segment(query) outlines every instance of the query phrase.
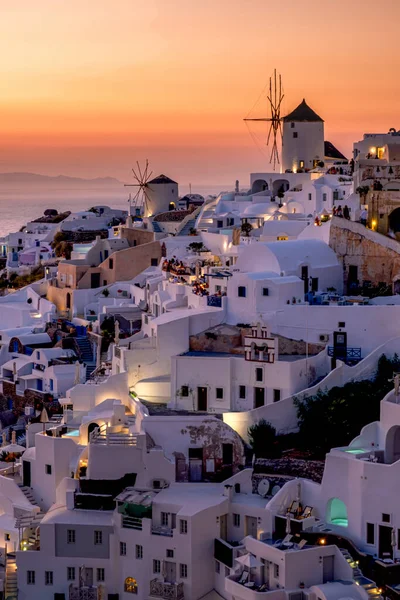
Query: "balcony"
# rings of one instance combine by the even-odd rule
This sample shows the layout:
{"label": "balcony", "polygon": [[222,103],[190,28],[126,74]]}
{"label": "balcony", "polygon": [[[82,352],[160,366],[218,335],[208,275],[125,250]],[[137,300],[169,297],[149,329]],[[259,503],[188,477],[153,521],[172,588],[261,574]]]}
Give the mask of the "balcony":
{"label": "balcony", "polygon": [[142,518],[125,516],[123,514],[122,519],[122,527],[131,529],[142,530],[143,525],[142,522]]}
{"label": "balcony", "polygon": [[69,585],[69,600],[99,600],[99,591],[97,587],[93,586],[81,586],[79,587],[73,584]]}
{"label": "balcony", "polygon": [[157,579],[150,580],[150,596],[154,597],[161,598],[168,600],[181,600],[184,598],[183,589],[183,583],[169,583],[161,581]]}
{"label": "balcony", "polygon": [[173,537],[173,530],[170,528],[166,526],[152,526],[151,531],[152,535],[158,535],[162,536]]}
{"label": "balcony", "polygon": [[240,583],[240,576],[235,575],[225,578],[225,591],[234,597],[238,600],[255,600],[265,598],[269,595],[273,596],[274,600],[286,600],[286,594],[285,590],[276,590],[270,591],[266,584],[258,586],[253,582]]}

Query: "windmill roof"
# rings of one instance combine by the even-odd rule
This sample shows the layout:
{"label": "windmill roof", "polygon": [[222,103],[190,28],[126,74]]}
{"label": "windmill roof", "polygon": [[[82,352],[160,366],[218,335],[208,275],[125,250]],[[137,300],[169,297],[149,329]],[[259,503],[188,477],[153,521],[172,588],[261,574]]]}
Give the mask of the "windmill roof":
{"label": "windmill roof", "polygon": [[315,111],[310,108],[304,98],[303,101],[290,113],[282,119],[286,122],[290,121],[305,122],[323,122],[323,120]]}
{"label": "windmill roof", "polygon": [[162,174],[158,176],[149,181],[148,180],[148,184],[167,184],[172,183],[176,184],[178,182],[176,182],[163,174]]}
{"label": "windmill roof", "polygon": [[327,141],[324,142],[325,148],[325,149],[324,153],[325,157],[335,159],[347,160],[347,159],[331,142]]}

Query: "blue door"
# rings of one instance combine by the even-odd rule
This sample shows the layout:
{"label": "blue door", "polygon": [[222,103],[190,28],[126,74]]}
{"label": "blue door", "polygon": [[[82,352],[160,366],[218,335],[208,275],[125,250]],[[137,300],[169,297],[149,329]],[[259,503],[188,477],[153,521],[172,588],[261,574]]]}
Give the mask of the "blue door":
{"label": "blue door", "polygon": [[37,382],[37,390],[39,391],[43,391],[43,381],[40,379],[38,379]]}

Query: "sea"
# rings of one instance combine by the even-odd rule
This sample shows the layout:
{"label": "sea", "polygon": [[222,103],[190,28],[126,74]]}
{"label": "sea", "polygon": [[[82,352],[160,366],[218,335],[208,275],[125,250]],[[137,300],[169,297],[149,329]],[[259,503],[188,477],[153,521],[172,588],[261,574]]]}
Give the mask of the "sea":
{"label": "sea", "polygon": [[[42,216],[46,209],[55,209],[59,212],[68,211],[74,212],[87,209],[96,205],[107,205],[114,208],[127,210],[129,205],[127,189],[122,186],[110,186],[95,188],[56,188],[53,184],[50,188],[45,186],[42,188],[25,186],[8,188],[0,187],[0,238],[11,232],[16,232],[26,223]],[[192,186],[192,193],[198,193],[206,197],[211,194],[217,194],[223,191],[232,189],[232,185],[204,185]],[[179,186],[179,192],[181,196],[189,192],[189,187]]]}

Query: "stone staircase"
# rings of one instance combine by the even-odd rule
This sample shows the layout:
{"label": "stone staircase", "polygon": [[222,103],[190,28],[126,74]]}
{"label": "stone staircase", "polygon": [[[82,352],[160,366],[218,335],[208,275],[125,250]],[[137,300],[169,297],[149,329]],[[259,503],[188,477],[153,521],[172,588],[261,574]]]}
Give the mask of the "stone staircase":
{"label": "stone staircase", "polygon": [[7,553],[6,558],[6,574],[5,589],[5,600],[17,600],[18,596],[17,578],[16,553]]}
{"label": "stone staircase", "polygon": [[190,231],[191,229],[195,229],[196,218],[194,218],[189,220],[188,220],[183,227],[177,234],[177,236],[186,236],[190,235]]}
{"label": "stone staircase", "polygon": [[93,352],[92,347],[87,337],[78,337],[74,339],[79,349],[80,355],[83,361],[86,365],[86,379],[88,379],[94,370],[96,366],[95,359]]}
{"label": "stone staircase", "polygon": [[359,562],[353,559],[351,555],[347,550],[343,548],[338,548],[352,569],[354,582],[365,590],[368,595],[371,599],[377,600],[381,599],[381,592],[378,588],[375,582],[363,576],[362,572],[359,567]]}

